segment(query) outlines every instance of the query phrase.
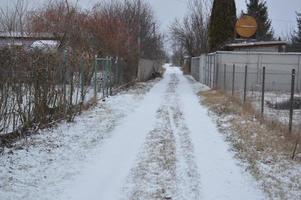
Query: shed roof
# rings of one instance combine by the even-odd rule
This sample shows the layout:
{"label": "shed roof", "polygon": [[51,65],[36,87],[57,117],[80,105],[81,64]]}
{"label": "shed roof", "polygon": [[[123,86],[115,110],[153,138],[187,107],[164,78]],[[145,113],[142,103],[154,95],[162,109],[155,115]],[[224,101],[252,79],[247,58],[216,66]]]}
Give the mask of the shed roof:
{"label": "shed roof", "polygon": [[287,45],[287,42],[283,41],[261,41],[259,42],[251,42],[237,43],[233,43],[225,45],[226,47],[233,48],[237,48],[254,47],[261,47],[274,46],[278,46]]}
{"label": "shed roof", "polygon": [[0,38],[10,38],[27,39],[32,39],[30,38],[39,39],[53,39],[55,38],[53,34],[51,33],[46,33],[44,32],[40,33],[36,33],[20,32],[0,32]]}

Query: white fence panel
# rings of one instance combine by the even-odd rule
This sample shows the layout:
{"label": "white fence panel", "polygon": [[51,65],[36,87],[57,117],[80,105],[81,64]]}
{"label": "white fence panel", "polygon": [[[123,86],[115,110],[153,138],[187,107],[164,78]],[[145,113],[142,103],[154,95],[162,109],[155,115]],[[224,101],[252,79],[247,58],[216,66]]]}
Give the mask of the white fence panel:
{"label": "white fence panel", "polygon": [[[207,85],[212,88],[222,88],[233,89],[229,85],[233,77],[233,65],[235,65],[235,90],[240,90],[244,83],[244,75],[245,65],[248,68],[247,85],[248,90],[258,90],[262,81],[262,68],[266,67],[267,76],[266,85],[266,90],[273,90],[290,91],[290,74],[292,69],[296,69],[296,88],[299,92],[301,88],[301,74],[300,70],[301,64],[301,53],[280,53],[258,52],[231,52],[219,51],[214,53],[201,55],[202,56],[192,58],[192,75],[194,78],[202,83]],[[224,86],[225,82],[227,86]]]}

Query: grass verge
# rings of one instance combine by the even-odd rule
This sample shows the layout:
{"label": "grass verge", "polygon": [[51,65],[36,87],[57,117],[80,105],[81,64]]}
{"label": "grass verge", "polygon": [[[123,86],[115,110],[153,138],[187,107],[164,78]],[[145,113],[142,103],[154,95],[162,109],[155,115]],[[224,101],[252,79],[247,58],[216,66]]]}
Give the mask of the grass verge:
{"label": "grass verge", "polygon": [[[269,199],[301,199],[301,150],[299,146],[295,149],[296,139],[295,134],[288,134],[286,127],[277,121],[269,121],[269,119],[262,119],[249,102],[242,105],[238,99],[227,95],[220,91],[210,90],[211,91],[200,92],[201,103],[209,108],[209,114],[217,121],[218,127],[225,136],[226,140],[230,143],[235,153],[236,157],[243,161],[245,169],[249,171],[258,181],[267,195]],[[294,148],[296,156],[294,160],[291,159]]]}

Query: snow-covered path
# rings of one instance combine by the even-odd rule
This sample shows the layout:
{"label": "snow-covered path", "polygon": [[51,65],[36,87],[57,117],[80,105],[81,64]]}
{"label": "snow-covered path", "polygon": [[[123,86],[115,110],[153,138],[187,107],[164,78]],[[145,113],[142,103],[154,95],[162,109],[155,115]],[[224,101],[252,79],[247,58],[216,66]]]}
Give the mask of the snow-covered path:
{"label": "snow-covered path", "polygon": [[228,151],[229,148],[207,114],[207,110],[199,104],[198,99],[192,88],[192,82],[185,78],[179,68],[167,67],[164,78],[151,89],[137,109],[113,130],[113,137],[104,144],[95,158],[78,178],[78,183],[64,194],[62,199],[80,200],[85,199],[93,200],[100,199],[110,200],[125,199],[168,199],[189,200],[198,199],[213,200],[220,199],[243,200],[265,199],[250,175],[242,171],[233,158],[232,153]]}
{"label": "snow-covered path", "polygon": [[[211,200],[249,200],[265,199],[264,195],[258,187],[255,180],[238,165],[238,161],[233,158],[233,154],[207,113],[207,109],[199,104],[199,98],[196,94],[203,86],[184,76],[179,68],[166,66],[166,71],[163,79],[152,87],[148,93],[139,95],[123,94],[112,98],[102,107],[97,108],[93,111],[78,117],[77,123],[68,126],[62,125],[45,139],[43,135],[39,136],[37,147],[32,147],[18,151],[12,155],[8,153],[2,157],[10,161],[0,160],[0,200],[20,199],[31,200],[125,200],[162,200],[166,199],[179,200],[194,200],[198,199]],[[45,141],[51,139],[45,152]],[[1,178],[8,182],[1,184]],[[56,145],[58,139],[62,141]]]}

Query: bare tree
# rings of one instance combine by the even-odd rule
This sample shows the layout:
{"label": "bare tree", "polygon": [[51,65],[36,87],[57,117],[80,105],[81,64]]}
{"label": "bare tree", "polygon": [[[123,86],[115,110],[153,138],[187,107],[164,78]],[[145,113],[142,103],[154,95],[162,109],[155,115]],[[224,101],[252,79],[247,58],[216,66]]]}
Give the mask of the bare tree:
{"label": "bare tree", "polygon": [[4,32],[12,33],[15,32],[19,32],[23,35],[25,32],[25,27],[28,10],[28,5],[26,1],[24,0],[17,0],[12,6],[8,6],[4,8],[0,8],[0,30]]}
{"label": "bare tree", "polygon": [[125,72],[127,73],[126,78],[128,81],[136,77],[139,57],[151,59],[160,59],[164,56],[163,37],[157,30],[158,26],[154,18],[152,9],[148,4],[143,1],[135,0],[124,0],[126,1],[101,2],[95,5],[90,16],[89,31],[92,35],[92,44],[98,53],[104,56],[111,55],[117,56],[123,58],[125,61],[127,66]]}
{"label": "bare tree", "polygon": [[[173,24],[170,26],[170,30],[171,38],[174,44],[173,47],[177,47],[175,52],[178,56],[180,52],[189,56],[196,56],[208,52],[208,32],[209,12],[209,8],[211,5],[210,1],[198,0],[194,0],[189,3],[188,7],[190,12],[184,17],[182,22],[175,20]],[[179,51],[180,48],[184,51]],[[183,57],[183,55],[180,56]]]}

